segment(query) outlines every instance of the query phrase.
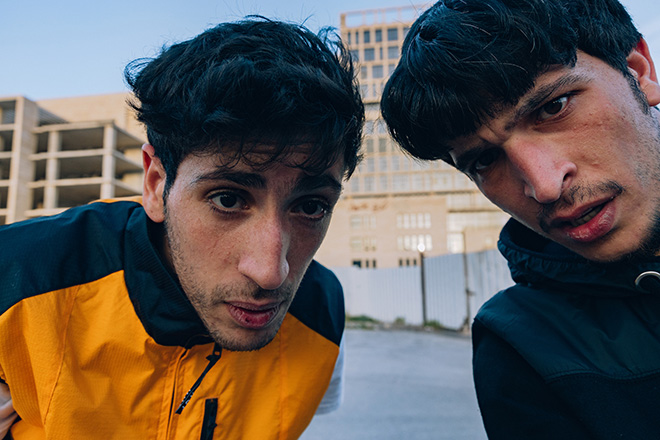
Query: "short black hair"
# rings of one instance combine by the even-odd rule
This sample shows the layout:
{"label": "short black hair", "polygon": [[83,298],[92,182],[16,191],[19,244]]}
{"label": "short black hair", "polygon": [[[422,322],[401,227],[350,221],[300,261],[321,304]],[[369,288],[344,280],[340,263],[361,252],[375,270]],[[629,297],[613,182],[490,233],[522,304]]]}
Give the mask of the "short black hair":
{"label": "short black hair", "polygon": [[382,114],[394,139],[413,156],[422,159],[442,159],[453,165],[448,153],[448,141],[473,133],[479,126],[505,106],[514,105],[533,85],[538,76],[553,66],[575,64],[578,50],[600,59],[621,72],[635,85],[627,67],[626,58],[642,38],[625,9],[617,0],[440,0],[417,19],[404,40],[400,62],[385,86],[381,103]]}
{"label": "short black hair", "polygon": [[125,68],[125,79],[137,99],[129,103],[136,111],[138,120],[146,124],[147,136],[167,174],[165,195],[173,183],[180,163],[189,154],[221,153],[228,162],[241,160],[260,144],[272,145],[275,149],[269,160],[259,164],[264,166],[283,159],[292,151],[291,146],[309,144],[313,147],[308,159],[300,167],[311,173],[321,173],[339,159],[343,159],[347,177],[351,175],[359,161],[359,148],[364,120],[364,111],[351,58],[338,36],[328,27],[316,34],[301,25],[271,20],[257,16],[251,16],[239,21],[220,24],[189,40],[164,48],[155,59],[137,59]]}

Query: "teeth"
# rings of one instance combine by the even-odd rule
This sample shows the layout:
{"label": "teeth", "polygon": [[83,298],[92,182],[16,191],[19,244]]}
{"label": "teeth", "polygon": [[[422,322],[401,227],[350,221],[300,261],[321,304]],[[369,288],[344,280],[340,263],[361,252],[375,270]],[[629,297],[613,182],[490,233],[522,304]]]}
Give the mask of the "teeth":
{"label": "teeth", "polygon": [[595,217],[602,209],[604,205],[600,205],[586,212],[584,215],[577,219],[570,222],[573,227],[576,227],[582,225],[586,223]]}

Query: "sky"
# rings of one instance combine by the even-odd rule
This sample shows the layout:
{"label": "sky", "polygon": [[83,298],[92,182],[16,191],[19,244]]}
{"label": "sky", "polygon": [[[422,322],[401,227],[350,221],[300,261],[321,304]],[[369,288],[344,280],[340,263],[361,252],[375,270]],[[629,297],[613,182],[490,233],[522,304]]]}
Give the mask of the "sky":
{"label": "sky", "polygon": [[[259,14],[272,18],[301,23],[315,31],[324,26],[339,28],[340,13],[366,9],[425,4],[423,1],[398,0],[59,0],[0,0],[0,97],[23,95],[33,100],[123,92],[127,90],[123,80],[123,69],[132,59],[155,56],[163,46],[188,39],[220,22],[237,20],[249,14]],[[622,0],[638,27],[649,43],[653,57],[660,64],[660,8],[656,0]]]}

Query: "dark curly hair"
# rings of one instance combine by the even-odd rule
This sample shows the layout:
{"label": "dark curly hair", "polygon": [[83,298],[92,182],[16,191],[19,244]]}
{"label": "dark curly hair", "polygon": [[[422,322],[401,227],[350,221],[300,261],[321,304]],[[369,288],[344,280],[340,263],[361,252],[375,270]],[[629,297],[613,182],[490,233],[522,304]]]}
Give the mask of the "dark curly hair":
{"label": "dark curly hair", "polygon": [[148,139],[167,174],[165,195],[173,183],[180,163],[188,154],[220,154],[228,162],[244,159],[261,144],[273,145],[275,151],[268,159],[257,164],[265,166],[284,159],[292,150],[291,146],[305,144],[313,146],[308,158],[300,167],[311,173],[320,173],[339,159],[343,159],[347,178],[351,175],[359,161],[359,148],[364,120],[364,111],[351,59],[338,36],[329,29],[322,29],[318,35],[299,25],[270,20],[263,17],[251,16],[237,22],[220,24],[187,41],[164,48],[156,59],[137,59],[125,68],[125,78],[137,99],[130,103],[137,113],[138,119],[146,125]]}
{"label": "dark curly hair", "polygon": [[577,49],[598,58],[624,74],[636,90],[636,81],[628,72],[626,59],[641,37],[624,7],[617,0],[440,0],[418,18],[404,40],[400,62],[386,85],[381,102],[381,111],[391,134],[404,149],[419,159],[441,159],[453,164],[448,154],[447,141],[472,133],[489,118],[493,117],[503,106],[514,105],[533,85],[536,78],[551,66],[576,64]]}

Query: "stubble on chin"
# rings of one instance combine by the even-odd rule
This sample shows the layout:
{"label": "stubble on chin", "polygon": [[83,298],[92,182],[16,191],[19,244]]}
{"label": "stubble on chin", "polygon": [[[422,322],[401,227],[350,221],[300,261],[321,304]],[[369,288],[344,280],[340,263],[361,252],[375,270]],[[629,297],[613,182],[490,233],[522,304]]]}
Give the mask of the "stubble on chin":
{"label": "stubble on chin", "polygon": [[[290,306],[297,287],[286,287],[273,291],[260,289],[249,291],[238,289],[229,289],[218,287],[210,294],[206,295],[193,288],[185,293],[213,340],[223,348],[232,351],[253,351],[258,350],[266,346],[276,337]],[[278,315],[266,328],[256,330],[244,328],[232,322],[226,311],[226,305],[228,301],[241,301],[262,300],[270,299],[281,303]],[[224,321],[213,315],[223,314]]]}

